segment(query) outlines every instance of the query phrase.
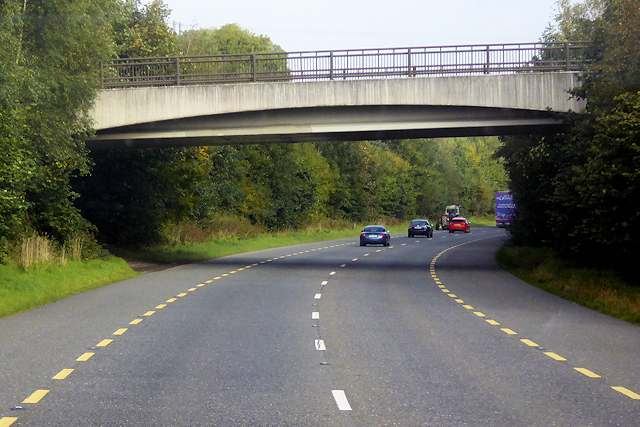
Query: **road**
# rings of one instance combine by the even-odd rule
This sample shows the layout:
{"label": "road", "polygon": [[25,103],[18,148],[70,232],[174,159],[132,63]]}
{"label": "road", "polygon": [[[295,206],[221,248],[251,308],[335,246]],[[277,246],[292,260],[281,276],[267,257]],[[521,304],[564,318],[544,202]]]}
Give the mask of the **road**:
{"label": "road", "polygon": [[504,229],[474,228],[469,234],[434,233],[434,238],[393,236],[390,247],[358,246],[356,238],[253,252],[153,272],[0,320],[0,426],[521,426],[640,426],[640,329],[536,289],[500,269],[493,255],[505,238]]}

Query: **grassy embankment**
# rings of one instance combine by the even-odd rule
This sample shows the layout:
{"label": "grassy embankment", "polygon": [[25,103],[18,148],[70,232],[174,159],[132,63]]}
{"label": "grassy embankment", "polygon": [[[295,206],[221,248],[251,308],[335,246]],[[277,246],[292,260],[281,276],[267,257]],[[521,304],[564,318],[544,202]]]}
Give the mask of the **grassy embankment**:
{"label": "grassy embankment", "polygon": [[549,250],[545,248],[516,247],[509,245],[505,245],[498,251],[497,258],[503,268],[525,281],[544,290],[600,312],[632,323],[640,325],[640,287],[630,285],[617,276],[614,272],[595,268],[575,268],[562,261]]}
{"label": "grassy embankment", "polygon": [[82,261],[69,261],[63,266],[58,263],[40,263],[26,270],[15,263],[0,265],[0,317],[2,317],[32,308],[92,289],[132,277],[138,274],[129,268],[124,260],[114,257],[105,259]]}

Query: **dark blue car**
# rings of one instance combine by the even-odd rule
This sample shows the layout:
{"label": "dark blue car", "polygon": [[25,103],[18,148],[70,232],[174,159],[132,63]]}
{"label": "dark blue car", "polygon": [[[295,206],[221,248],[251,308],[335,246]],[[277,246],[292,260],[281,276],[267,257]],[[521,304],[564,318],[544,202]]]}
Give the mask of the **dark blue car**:
{"label": "dark blue car", "polygon": [[368,244],[381,244],[384,246],[390,246],[390,233],[384,226],[374,225],[369,225],[361,232],[360,237],[360,246],[365,246]]}

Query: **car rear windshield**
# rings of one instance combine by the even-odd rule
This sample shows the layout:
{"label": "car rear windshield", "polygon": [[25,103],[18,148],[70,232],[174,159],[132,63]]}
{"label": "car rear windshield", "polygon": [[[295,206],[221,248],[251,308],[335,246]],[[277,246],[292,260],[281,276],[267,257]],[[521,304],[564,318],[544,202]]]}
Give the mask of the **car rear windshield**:
{"label": "car rear windshield", "polygon": [[365,229],[366,232],[384,232],[385,230],[385,228],[384,227],[376,226],[367,226]]}
{"label": "car rear windshield", "polygon": [[412,226],[419,225],[424,225],[428,224],[428,221],[422,221],[414,220],[411,224]]}

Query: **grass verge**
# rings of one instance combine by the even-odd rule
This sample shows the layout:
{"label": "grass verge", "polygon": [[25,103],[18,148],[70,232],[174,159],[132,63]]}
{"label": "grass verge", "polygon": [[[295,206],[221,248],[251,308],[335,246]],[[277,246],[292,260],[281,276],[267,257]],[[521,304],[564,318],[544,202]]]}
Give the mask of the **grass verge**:
{"label": "grass verge", "polygon": [[495,220],[495,216],[491,215],[492,216],[473,216],[467,217],[467,218],[471,224],[472,228],[475,226],[495,226],[496,224]]}
{"label": "grass verge", "polygon": [[640,287],[630,286],[612,271],[595,269],[576,268],[558,259],[550,249],[542,248],[518,247],[506,244],[497,252],[497,260],[503,268],[525,281],[544,290],[603,313],[640,326]]}
{"label": "grass verge", "polygon": [[133,277],[138,274],[130,269],[124,260],[114,257],[105,259],[82,261],[70,261],[64,266],[57,264],[42,264],[34,268],[26,270],[15,264],[0,265],[0,318],[57,300],[118,281]]}

